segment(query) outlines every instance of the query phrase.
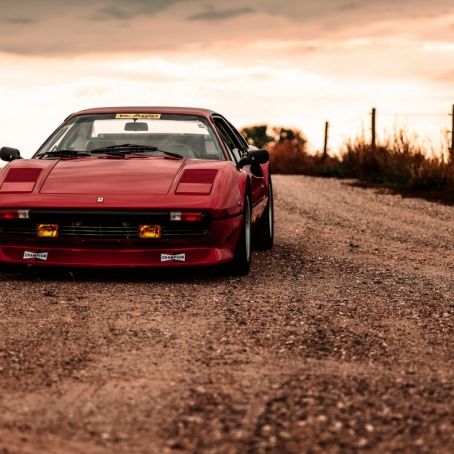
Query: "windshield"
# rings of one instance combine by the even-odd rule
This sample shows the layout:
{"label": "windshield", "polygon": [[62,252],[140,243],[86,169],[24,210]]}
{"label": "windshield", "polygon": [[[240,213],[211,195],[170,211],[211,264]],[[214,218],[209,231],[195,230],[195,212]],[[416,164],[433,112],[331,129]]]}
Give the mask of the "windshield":
{"label": "windshield", "polygon": [[116,147],[127,144],[141,146],[140,153],[146,155],[155,156],[165,152],[176,154],[189,159],[224,160],[224,155],[218,141],[210,124],[205,118],[199,117],[175,114],[103,114],[101,115],[84,115],[72,118],[61,126],[45,143],[39,150],[35,158],[50,158],[53,153],[62,155],[61,151],[72,151],[95,156],[99,156],[105,147]]}

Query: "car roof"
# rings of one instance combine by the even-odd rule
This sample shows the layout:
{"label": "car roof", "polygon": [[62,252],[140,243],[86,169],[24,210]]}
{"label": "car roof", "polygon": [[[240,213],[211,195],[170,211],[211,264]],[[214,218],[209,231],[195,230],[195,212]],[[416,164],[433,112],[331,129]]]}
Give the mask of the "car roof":
{"label": "car roof", "polygon": [[68,119],[74,116],[85,115],[105,114],[124,113],[151,113],[172,114],[191,115],[205,117],[207,118],[216,113],[211,110],[202,108],[186,107],[174,107],[152,106],[132,106],[130,107],[106,107],[87,109],[72,114],[66,119]]}

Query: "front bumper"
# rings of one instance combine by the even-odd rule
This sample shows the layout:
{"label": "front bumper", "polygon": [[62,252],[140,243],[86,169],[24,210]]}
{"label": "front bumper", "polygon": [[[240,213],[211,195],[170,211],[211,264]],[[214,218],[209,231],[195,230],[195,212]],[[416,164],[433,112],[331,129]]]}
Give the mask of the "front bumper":
{"label": "front bumper", "polygon": [[[210,232],[203,238],[172,238],[165,241],[147,240],[95,240],[77,239],[61,241],[57,239],[42,240],[35,238],[0,238],[0,263],[40,266],[97,267],[166,267],[207,266],[220,264],[232,260],[242,225],[242,215],[231,218],[211,221]],[[181,254],[185,257],[184,261],[170,260],[163,261],[161,256],[176,256]]]}

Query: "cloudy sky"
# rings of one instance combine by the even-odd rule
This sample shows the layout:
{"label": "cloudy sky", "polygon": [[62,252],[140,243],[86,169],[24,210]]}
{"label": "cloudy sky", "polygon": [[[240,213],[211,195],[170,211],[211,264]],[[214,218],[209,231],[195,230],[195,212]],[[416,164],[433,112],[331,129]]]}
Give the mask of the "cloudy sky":
{"label": "cloudy sky", "polygon": [[0,0],[0,145],[18,146],[26,156],[31,154],[58,124],[71,112],[87,107],[113,105],[185,105],[209,107],[224,113],[237,127],[260,122],[299,127],[306,133],[314,148],[320,147],[325,119],[332,123],[331,142],[333,152],[347,136],[369,127],[368,113],[373,105],[378,109],[380,130],[402,124],[419,132],[422,139],[438,142],[449,125],[449,113],[454,102],[454,6],[452,0],[316,0],[231,0],[227,2],[204,0],[81,0],[74,2],[59,0]]}

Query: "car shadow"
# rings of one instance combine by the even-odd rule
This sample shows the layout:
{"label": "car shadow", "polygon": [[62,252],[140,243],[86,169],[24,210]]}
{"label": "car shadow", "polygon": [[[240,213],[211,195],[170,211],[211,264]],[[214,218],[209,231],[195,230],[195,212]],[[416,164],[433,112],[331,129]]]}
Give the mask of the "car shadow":
{"label": "car shadow", "polygon": [[0,266],[0,273],[10,281],[40,281],[47,282],[51,281],[58,282],[133,282],[141,283],[150,282],[178,282],[182,283],[213,282],[221,282],[233,278],[227,275],[222,268],[211,267],[181,268],[166,269],[156,268],[75,268],[49,267],[40,267]]}
{"label": "car shadow", "polygon": [[446,205],[454,205],[454,191],[428,191],[412,189],[403,186],[399,186],[375,183],[358,180],[352,181],[344,182],[345,185],[364,189],[373,189],[379,194],[388,194],[399,195],[403,198],[409,198],[424,199],[428,201]]}

